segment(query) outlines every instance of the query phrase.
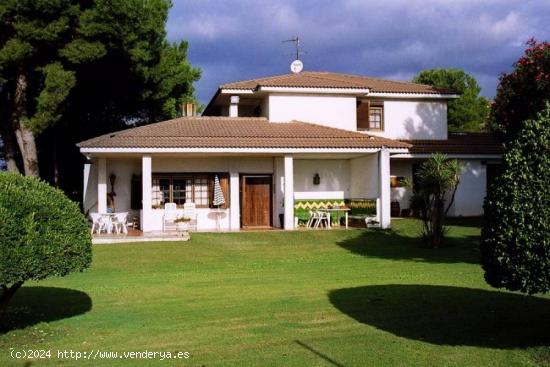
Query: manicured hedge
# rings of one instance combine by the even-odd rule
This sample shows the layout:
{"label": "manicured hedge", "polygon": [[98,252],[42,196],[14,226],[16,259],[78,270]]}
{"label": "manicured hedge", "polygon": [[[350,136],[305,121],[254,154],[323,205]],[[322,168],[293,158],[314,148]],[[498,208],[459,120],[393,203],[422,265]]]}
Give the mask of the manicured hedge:
{"label": "manicured hedge", "polygon": [[6,287],[29,280],[39,280],[52,276],[64,276],[73,271],[81,271],[90,266],[92,258],[91,237],[86,219],[81,213],[77,204],[68,199],[63,192],[50,186],[46,183],[35,178],[25,177],[18,174],[2,172],[0,176],[0,286]]}

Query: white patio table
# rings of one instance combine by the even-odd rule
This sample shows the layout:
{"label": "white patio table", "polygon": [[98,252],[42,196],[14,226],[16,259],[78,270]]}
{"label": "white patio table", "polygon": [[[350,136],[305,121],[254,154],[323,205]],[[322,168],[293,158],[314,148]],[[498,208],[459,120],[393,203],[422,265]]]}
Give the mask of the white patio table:
{"label": "white patio table", "polygon": [[212,208],[214,209],[210,209],[210,213],[214,214],[216,217],[216,230],[219,231],[221,230],[220,225],[220,218],[222,214],[226,213],[227,210],[226,209],[218,208]]}
{"label": "white patio table", "polygon": [[107,233],[111,233],[114,231],[113,218],[115,217],[116,213],[101,213],[101,215],[106,224],[107,232]]}
{"label": "white patio table", "polygon": [[348,212],[352,209],[348,208],[321,208],[316,211],[325,212],[328,214],[328,226],[329,230],[332,226],[331,221],[331,213],[334,212],[345,212],[345,228],[348,229]]}

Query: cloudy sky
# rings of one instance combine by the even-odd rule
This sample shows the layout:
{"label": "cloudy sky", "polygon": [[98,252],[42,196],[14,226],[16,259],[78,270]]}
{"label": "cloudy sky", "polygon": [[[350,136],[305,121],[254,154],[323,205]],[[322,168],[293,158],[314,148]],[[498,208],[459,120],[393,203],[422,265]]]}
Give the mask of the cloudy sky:
{"label": "cloudy sky", "polygon": [[203,71],[201,80],[196,84],[197,94],[202,103],[207,103],[220,83],[286,73],[293,58],[290,54],[293,50],[291,44],[280,42],[297,34],[302,40],[302,47],[306,54],[301,57],[307,70],[345,72],[407,81],[421,69],[440,67],[453,67],[462,68],[476,77],[485,96],[493,97],[500,72],[510,71],[512,63],[523,53],[525,41],[532,36],[540,40],[550,38],[550,0],[384,0],[380,1],[364,0],[289,0],[273,1],[251,0],[174,0],[168,23],[168,37],[173,41],[184,39],[190,41],[189,60]]}

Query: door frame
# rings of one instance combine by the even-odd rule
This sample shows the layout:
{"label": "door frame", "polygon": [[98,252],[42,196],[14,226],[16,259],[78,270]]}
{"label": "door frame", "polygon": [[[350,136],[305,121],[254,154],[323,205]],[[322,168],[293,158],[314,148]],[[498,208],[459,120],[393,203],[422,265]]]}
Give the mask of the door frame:
{"label": "door frame", "polygon": [[[273,173],[256,173],[252,174],[244,173],[239,174],[239,194],[240,216],[240,228],[273,228]],[[269,209],[270,207],[269,216],[269,225],[265,226],[243,226],[244,206],[244,190],[245,182],[247,177],[258,178],[269,178]]]}

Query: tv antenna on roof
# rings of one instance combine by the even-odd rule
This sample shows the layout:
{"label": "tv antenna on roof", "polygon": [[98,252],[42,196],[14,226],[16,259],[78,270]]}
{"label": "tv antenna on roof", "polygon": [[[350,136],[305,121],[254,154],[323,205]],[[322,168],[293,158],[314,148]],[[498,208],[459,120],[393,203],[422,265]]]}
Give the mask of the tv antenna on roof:
{"label": "tv antenna on roof", "polygon": [[300,59],[300,55],[304,54],[304,52],[300,51],[300,38],[297,36],[295,36],[290,39],[282,41],[284,43],[293,42],[295,47],[295,59],[291,64],[290,67],[291,71],[296,74],[297,73],[301,72],[303,69],[303,63]]}

